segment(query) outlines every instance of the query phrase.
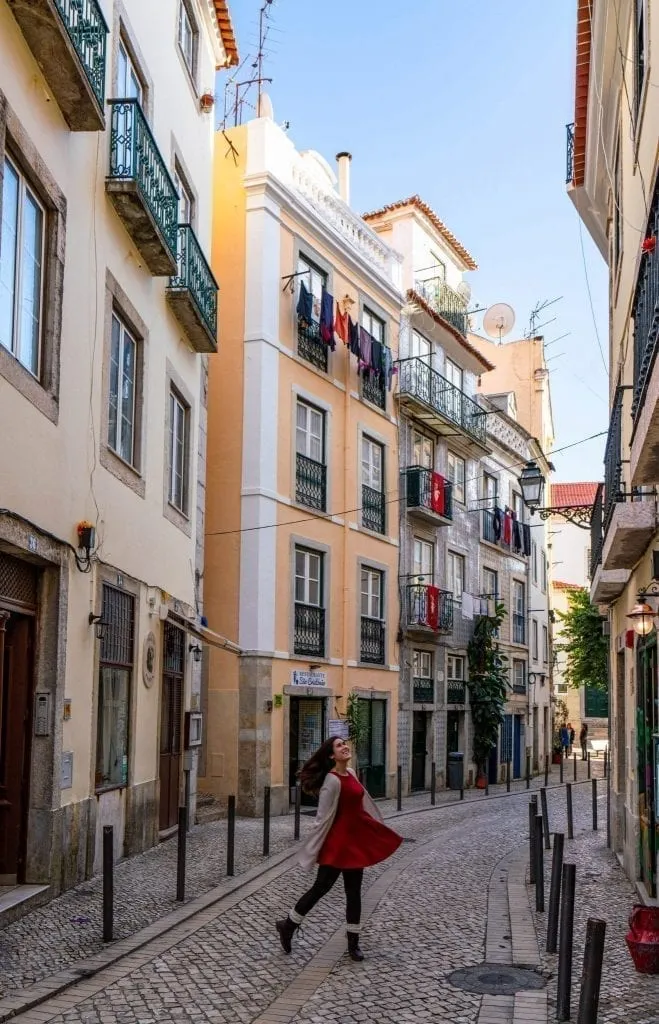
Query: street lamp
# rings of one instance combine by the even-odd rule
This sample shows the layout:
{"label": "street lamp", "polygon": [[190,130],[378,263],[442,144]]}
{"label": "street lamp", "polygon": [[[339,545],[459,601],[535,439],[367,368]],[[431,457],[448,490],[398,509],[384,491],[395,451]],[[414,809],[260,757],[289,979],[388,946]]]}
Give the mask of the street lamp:
{"label": "street lamp", "polygon": [[539,467],[535,461],[528,461],[521,472],[519,480],[522,493],[523,501],[533,515],[536,511],[544,521],[554,515],[560,516],[578,527],[585,529],[590,529],[592,510],[592,505],[566,505],[554,508],[550,507],[541,507],[544,495],[545,479]]}
{"label": "street lamp", "polygon": [[655,614],[651,606],[645,602],[640,601],[634,607],[627,617],[631,619],[634,630],[639,636],[646,636],[650,634],[654,628],[654,618]]}

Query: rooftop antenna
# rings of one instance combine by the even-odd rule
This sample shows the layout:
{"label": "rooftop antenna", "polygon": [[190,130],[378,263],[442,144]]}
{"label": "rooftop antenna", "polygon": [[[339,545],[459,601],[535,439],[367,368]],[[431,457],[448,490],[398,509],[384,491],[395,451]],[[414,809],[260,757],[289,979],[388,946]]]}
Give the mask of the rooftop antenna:
{"label": "rooftop antenna", "polygon": [[483,320],[483,329],[488,336],[501,344],[503,337],[509,334],[515,323],[515,314],[513,308],[509,305],[505,303],[496,303],[488,308],[485,313]]}
{"label": "rooftop antenna", "polygon": [[[237,81],[237,75],[250,58],[244,60],[235,74],[227,83],[225,91],[225,108],[224,127],[226,127],[228,112],[227,96],[229,89],[233,90],[233,113],[234,127],[243,123],[243,111],[245,104],[254,109],[257,117],[261,115],[263,92],[263,85],[272,83],[272,78],[264,77],[263,71],[266,51],[265,47],[271,27],[269,23],[270,17],[270,9],[275,0],[263,0],[259,13],[259,38],[258,51],[255,58],[250,61],[251,75],[243,81]],[[246,98],[255,84],[257,88],[257,101],[255,105]]]}
{"label": "rooftop antenna", "polygon": [[529,319],[529,326],[524,335],[525,339],[536,337],[542,328],[555,321],[555,317],[542,323],[538,323],[545,310],[562,299],[562,295],[552,300],[545,300],[542,302],[538,302],[531,312]]}

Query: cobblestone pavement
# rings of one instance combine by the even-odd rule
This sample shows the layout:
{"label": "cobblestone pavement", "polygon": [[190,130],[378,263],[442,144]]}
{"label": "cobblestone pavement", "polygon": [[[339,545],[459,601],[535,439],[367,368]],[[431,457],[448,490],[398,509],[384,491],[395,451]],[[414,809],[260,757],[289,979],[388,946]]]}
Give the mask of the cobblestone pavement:
{"label": "cobblestone pavement", "polygon": [[[472,800],[436,811],[402,815],[394,824],[408,840],[392,859],[367,872],[363,945],[367,958],[363,964],[353,964],[344,956],[343,897],[339,886],[312,912],[290,958],[283,954],[276,941],[272,921],[295,902],[308,877],[284,863],[266,883],[258,880],[110,968],[68,990],[65,994],[15,1018],[18,1024],[158,1024],[165,1021],[272,1024],[324,1024],[335,1020],[345,1024],[400,1024],[429,1021],[469,1024],[497,1019],[523,1024],[539,1018],[524,1016],[524,999],[496,1001],[451,987],[447,977],[453,970],[484,962],[489,882],[499,881],[507,853],[518,864],[528,825],[527,801],[522,795],[509,798]],[[600,907],[615,906],[622,921],[634,896],[612,858],[602,851],[606,836],[578,833],[574,847],[593,867],[579,871]],[[612,962],[606,1021],[641,1022],[652,1015],[621,1017],[615,1010],[643,1000],[636,975]],[[577,830],[589,825],[590,789],[579,786],[574,795]],[[560,827],[565,801],[563,791],[549,792],[549,809],[553,827]],[[524,870],[517,867],[513,885],[517,893]],[[600,857],[609,864],[609,872],[600,880]],[[576,948],[582,946],[582,936],[577,929]],[[553,957],[543,966],[552,971]]]}

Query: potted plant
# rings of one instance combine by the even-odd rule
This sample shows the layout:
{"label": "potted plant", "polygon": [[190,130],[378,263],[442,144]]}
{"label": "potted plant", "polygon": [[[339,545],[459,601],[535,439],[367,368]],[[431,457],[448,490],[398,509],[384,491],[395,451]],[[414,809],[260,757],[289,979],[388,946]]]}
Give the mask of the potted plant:
{"label": "potted plant", "polygon": [[484,788],[487,784],[487,764],[492,748],[496,746],[500,727],[504,717],[504,709],[508,685],[507,658],[500,650],[497,635],[506,613],[504,605],[497,602],[494,616],[483,616],[478,619],[468,648],[469,690],[473,729],[473,755],[476,766],[476,788]]}

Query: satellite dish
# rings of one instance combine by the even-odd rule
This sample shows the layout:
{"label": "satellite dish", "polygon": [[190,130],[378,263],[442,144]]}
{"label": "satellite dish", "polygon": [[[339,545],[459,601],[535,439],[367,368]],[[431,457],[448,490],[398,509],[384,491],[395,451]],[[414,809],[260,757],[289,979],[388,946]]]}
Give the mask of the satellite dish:
{"label": "satellite dish", "polygon": [[470,300],[472,292],[471,287],[469,283],[465,281],[461,281],[458,285],[456,290],[460,296],[464,299],[465,303],[468,304]]}
{"label": "satellite dish", "polygon": [[487,309],[483,319],[483,329],[488,336],[501,342],[502,338],[510,333],[515,323],[515,313],[511,306],[505,303],[496,303]]}

